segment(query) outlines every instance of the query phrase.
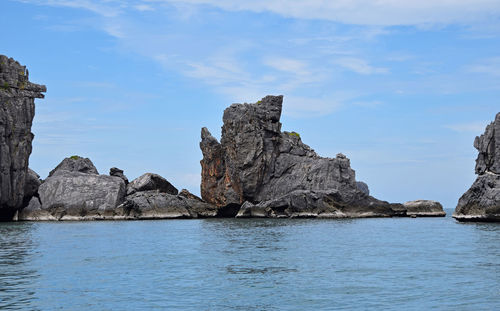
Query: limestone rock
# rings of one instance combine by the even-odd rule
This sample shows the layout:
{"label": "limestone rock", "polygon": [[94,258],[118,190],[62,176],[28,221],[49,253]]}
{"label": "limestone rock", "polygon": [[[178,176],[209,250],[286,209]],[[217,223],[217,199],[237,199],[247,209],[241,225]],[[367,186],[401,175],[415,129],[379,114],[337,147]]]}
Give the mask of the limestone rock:
{"label": "limestone rock", "polygon": [[35,111],[34,99],[45,97],[42,93],[46,91],[46,86],[34,84],[29,81],[28,72],[25,66],[21,66],[19,62],[0,54],[0,220],[11,220],[18,209],[22,208],[25,201],[25,187],[28,168],[29,156],[32,150],[32,141],[34,136],[31,131],[32,122]]}
{"label": "limestone rock", "polygon": [[56,172],[61,170],[68,171],[85,173],[90,174],[98,174],[98,172],[91,160],[88,158],[84,158],[77,155],[66,158],[59,164],[49,173],[49,177],[53,176]]}
{"label": "limestone rock", "polygon": [[368,185],[365,183],[361,181],[357,181],[356,184],[357,188],[363,192],[364,193],[368,195],[370,194]]}
{"label": "limestone rock", "polygon": [[246,202],[242,205],[236,217],[240,218],[247,217],[267,217],[280,218],[284,217],[299,218],[343,218],[366,217],[386,217],[397,216],[390,203],[377,200],[365,194],[359,195],[349,195],[349,192],[345,192],[341,190],[334,189],[329,191],[321,190],[314,191],[310,190],[296,190],[279,198],[254,204]]}
{"label": "limestone rock", "polygon": [[[383,203],[360,190],[356,184],[355,173],[350,166],[350,161],[344,154],[339,154],[334,158],[324,158],[319,156],[308,146],[302,142],[299,134],[294,132],[281,132],[280,120],[283,96],[267,96],[255,104],[233,104],[224,111],[221,143],[217,141],[206,128],[202,129],[200,147],[203,153],[201,194],[204,201],[217,205],[223,210],[227,207],[239,207],[245,202],[264,208],[275,210],[274,204],[281,206],[290,206],[285,214],[275,211],[275,215],[291,217],[302,215],[326,214],[347,216],[350,211],[356,217],[375,215],[380,216],[389,216],[394,215],[387,202]],[[336,198],[335,202],[339,203],[343,207],[326,208],[324,201],[332,196]],[[309,206],[297,205],[302,196]]]}
{"label": "limestone rock", "polygon": [[33,197],[28,206],[19,213],[19,220],[88,220],[113,218],[115,214],[115,208],[124,201],[125,191],[125,184],[121,178],[102,175],[84,173],[76,171],[58,170],[41,184],[38,190],[39,198]]}
{"label": "limestone rock", "polygon": [[39,175],[34,171],[32,169],[28,168],[28,172],[26,176],[26,179],[24,191],[24,202],[23,206],[27,206],[32,197],[37,196],[38,196],[38,189],[42,182]]}
{"label": "limestone rock", "polygon": [[152,190],[156,190],[160,192],[176,195],[178,194],[178,190],[169,182],[164,178],[157,174],[149,173],[145,173],[128,184],[127,189],[127,195],[130,195],[136,192]]}
{"label": "limestone rock", "polygon": [[408,216],[430,217],[428,216],[436,217],[434,216],[442,217],[446,216],[442,206],[439,202],[430,200],[416,200],[414,201],[410,201],[403,204],[406,210],[407,217]]}
{"label": "limestone rock", "polygon": [[215,217],[217,214],[217,207],[213,205],[192,198],[155,191],[141,191],[127,196],[125,202],[117,208],[117,213],[122,215],[126,219],[158,219],[181,218],[196,218]]}
{"label": "limestone rock", "polygon": [[474,146],[479,152],[476,162],[476,166],[475,170],[478,177],[470,188],[460,199],[453,215],[454,218],[460,221],[500,221],[500,112],[496,116],[495,121],[488,125],[484,133],[475,139]]}
{"label": "limestone rock", "polygon": [[193,199],[198,201],[203,202],[203,200],[197,196],[193,194],[186,189],[182,189],[180,193],[179,191],[179,196],[181,196],[189,199]]}
{"label": "limestone rock", "polygon": [[110,169],[109,175],[112,176],[118,177],[122,179],[125,183],[125,185],[128,185],[129,182],[127,177],[124,174],[123,170],[122,170],[118,168],[114,167]]}

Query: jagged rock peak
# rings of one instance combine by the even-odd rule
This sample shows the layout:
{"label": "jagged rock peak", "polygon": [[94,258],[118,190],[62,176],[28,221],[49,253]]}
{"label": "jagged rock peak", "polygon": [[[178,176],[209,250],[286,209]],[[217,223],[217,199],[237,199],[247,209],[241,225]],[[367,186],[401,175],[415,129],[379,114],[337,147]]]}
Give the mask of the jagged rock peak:
{"label": "jagged rock peak", "polygon": [[474,146],[479,152],[478,156],[476,160],[476,169],[475,167],[476,174],[481,175],[487,172],[498,174],[500,174],[500,113],[498,113],[494,121],[487,126],[485,132],[480,136],[476,137],[474,142]]}
{"label": "jagged rock peak", "polygon": [[497,113],[494,121],[486,127],[485,132],[480,136],[475,138],[474,146],[479,152],[476,162],[476,173],[478,176],[470,188],[463,194],[459,200],[453,216],[456,219],[460,221],[493,221],[500,222],[500,113]]}
{"label": "jagged rock peak", "polygon": [[31,128],[35,111],[34,98],[44,98],[42,92],[47,91],[45,86],[32,83],[28,80],[28,70],[12,58],[0,54],[0,149],[1,153],[0,160],[0,202],[0,220],[11,220],[16,211],[23,207],[26,200],[25,193],[25,186],[28,169],[29,156],[32,150],[32,141],[34,137]]}

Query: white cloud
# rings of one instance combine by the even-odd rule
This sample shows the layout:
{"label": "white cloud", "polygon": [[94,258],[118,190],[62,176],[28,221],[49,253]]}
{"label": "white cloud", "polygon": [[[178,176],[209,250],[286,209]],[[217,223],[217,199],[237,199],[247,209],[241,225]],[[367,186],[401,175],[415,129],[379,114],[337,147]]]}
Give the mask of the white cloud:
{"label": "white cloud", "polygon": [[484,131],[486,127],[489,122],[487,121],[475,121],[477,122],[473,122],[454,124],[446,125],[445,128],[447,128],[457,132],[470,132],[480,134]]}
{"label": "white cloud", "polygon": [[469,72],[476,73],[486,74],[496,76],[500,76],[500,57],[495,57],[497,58],[493,58],[487,59],[473,65],[471,65],[466,68]]}
{"label": "white cloud", "polygon": [[314,0],[303,1],[287,0],[261,0],[245,1],[223,0],[131,0],[127,1],[113,0],[100,1],[96,0],[18,0],[18,1],[57,6],[62,6],[87,9],[104,16],[115,16],[122,10],[128,8],[145,11],[167,4],[180,6],[209,5],[231,11],[271,12],[283,16],[304,19],[317,19],[333,21],[347,24],[392,26],[397,25],[461,24],[471,25],[484,22],[489,20],[496,24],[500,11],[498,0],[383,0],[378,1],[370,0],[340,0],[336,1]]}
{"label": "white cloud", "polygon": [[376,67],[372,66],[367,63],[369,62],[359,58],[349,57],[347,58],[341,58],[334,61],[334,62],[342,67],[350,70],[359,74],[365,75],[378,74],[384,74],[389,72],[388,68]]}

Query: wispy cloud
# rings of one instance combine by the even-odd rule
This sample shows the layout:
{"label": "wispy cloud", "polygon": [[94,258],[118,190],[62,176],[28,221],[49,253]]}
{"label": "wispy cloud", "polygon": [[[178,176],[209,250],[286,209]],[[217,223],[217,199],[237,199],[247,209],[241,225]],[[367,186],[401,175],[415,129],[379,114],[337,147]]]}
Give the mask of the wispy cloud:
{"label": "wispy cloud", "polygon": [[496,57],[494,58],[489,58],[467,67],[466,68],[469,72],[486,74],[494,76],[500,76],[500,57]]}
{"label": "wispy cloud", "polygon": [[341,58],[334,61],[337,64],[344,68],[363,75],[380,74],[385,74],[389,72],[389,68],[377,67],[371,66],[367,61],[359,58],[354,58],[350,57],[348,58]]}
{"label": "wispy cloud", "polygon": [[456,132],[468,132],[477,133],[478,135],[484,131],[486,127],[486,125],[490,122],[486,121],[475,121],[477,122],[462,123],[446,125],[445,128],[447,128]]}

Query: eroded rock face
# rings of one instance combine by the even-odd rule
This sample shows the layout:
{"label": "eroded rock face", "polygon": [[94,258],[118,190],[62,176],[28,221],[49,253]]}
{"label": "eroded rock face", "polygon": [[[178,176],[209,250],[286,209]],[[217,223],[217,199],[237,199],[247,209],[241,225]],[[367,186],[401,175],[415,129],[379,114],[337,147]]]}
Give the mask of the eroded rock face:
{"label": "eroded rock face", "polygon": [[85,158],[78,156],[72,156],[67,158],[66,158],[59,164],[49,173],[49,178],[53,175],[58,171],[64,170],[66,171],[79,172],[89,174],[99,174],[96,168],[92,162],[89,158]]}
{"label": "eroded rock face", "polygon": [[130,195],[136,192],[152,190],[156,190],[160,192],[176,195],[178,194],[178,190],[173,185],[160,175],[151,173],[145,173],[128,184],[127,189],[127,195]]}
{"label": "eroded rock face", "polygon": [[116,214],[115,208],[124,201],[125,191],[125,184],[121,178],[103,175],[84,173],[76,171],[59,170],[45,180],[38,189],[39,197],[33,197],[28,206],[19,213],[19,220],[88,220],[112,218]]}
{"label": "eroded rock face", "polygon": [[25,185],[28,172],[28,163],[32,148],[32,141],[34,136],[31,131],[32,122],[35,112],[34,98],[44,98],[42,93],[47,91],[45,86],[29,82],[28,70],[13,59],[0,54],[0,220],[12,220],[16,211],[23,207],[25,200]]}
{"label": "eroded rock face", "polygon": [[403,204],[406,210],[407,215],[409,216],[428,217],[432,216],[433,217],[442,217],[446,216],[442,206],[439,202],[430,200],[417,200],[413,201],[410,201]]}
{"label": "eroded rock face", "polygon": [[478,177],[468,191],[460,198],[453,217],[460,221],[500,221],[500,112],[496,116],[495,121],[486,127],[485,133],[475,139],[474,146],[479,152],[475,170]]}
{"label": "eroded rock face", "polygon": [[[284,216],[289,217],[300,217],[297,215],[327,215],[335,217],[391,216],[395,214],[389,203],[370,197],[356,185],[355,172],[351,169],[349,160],[344,154],[339,154],[334,158],[324,158],[319,156],[308,146],[301,142],[300,135],[294,132],[281,132],[280,120],[283,96],[268,96],[254,104],[233,104],[224,111],[221,143],[217,141],[206,128],[202,129],[200,146],[203,154],[201,194],[203,199],[222,208],[239,206],[248,201],[238,215],[242,217],[252,213],[248,209],[266,210],[266,217]],[[325,205],[327,201],[333,201],[332,206]],[[301,199],[308,204],[297,204]]]}
{"label": "eroded rock face", "polygon": [[127,177],[124,175],[124,171],[118,168],[114,167],[110,169],[109,175],[112,176],[118,177],[122,179],[125,183],[125,185],[128,185],[129,181]]}

